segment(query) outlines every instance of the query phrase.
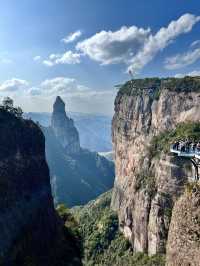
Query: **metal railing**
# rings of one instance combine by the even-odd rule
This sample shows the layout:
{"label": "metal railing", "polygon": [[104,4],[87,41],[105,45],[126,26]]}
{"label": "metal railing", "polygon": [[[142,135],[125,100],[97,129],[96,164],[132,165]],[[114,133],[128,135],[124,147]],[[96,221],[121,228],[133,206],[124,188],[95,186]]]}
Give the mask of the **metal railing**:
{"label": "metal railing", "polygon": [[170,152],[176,154],[176,155],[181,157],[188,158],[191,162],[193,165],[195,169],[195,180],[199,180],[199,176],[200,158],[200,149],[199,147],[195,147],[191,145],[187,146],[189,145],[183,146],[185,145],[180,145],[172,144],[170,147]]}

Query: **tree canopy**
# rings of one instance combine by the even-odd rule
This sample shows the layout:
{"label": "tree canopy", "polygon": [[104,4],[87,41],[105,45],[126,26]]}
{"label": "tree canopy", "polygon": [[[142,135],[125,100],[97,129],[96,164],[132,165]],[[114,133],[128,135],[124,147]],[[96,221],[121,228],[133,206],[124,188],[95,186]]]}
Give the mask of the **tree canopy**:
{"label": "tree canopy", "polygon": [[21,108],[19,107],[14,107],[14,103],[13,99],[12,99],[9,97],[5,97],[2,102],[2,105],[0,105],[0,109],[2,109],[14,115],[19,118],[21,118],[23,114],[23,112]]}

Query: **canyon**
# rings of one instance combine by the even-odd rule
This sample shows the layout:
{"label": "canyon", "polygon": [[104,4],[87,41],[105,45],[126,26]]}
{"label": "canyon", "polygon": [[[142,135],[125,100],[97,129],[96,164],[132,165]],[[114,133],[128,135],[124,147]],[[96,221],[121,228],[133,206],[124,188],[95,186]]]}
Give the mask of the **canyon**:
{"label": "canyon", "polygon": [[[10,266],[45,265],[55,266],[91,264],[108,265],[164,265],[166,260],[166,266],[199,266],[200,220],[200,182],[194,180],[194,170],[190,160],[170,154],[170,145],[175,141],[188,138],[195,141],[200,140],[200,82],[198,78],[186,77],[181,79],[171,78],[162,79],[156,78],[132,80],[124,84],[120,89],[115,101],[115,112],[112,123],[112,134],[116,175],[113,189],[100,196],[104,192],[112,188],[114,177],[114,167],[112,162],[97,154],[81,148],[79,134],[72,119],[67,116],[63,100],[58,96],[55,102],[50,127],[45,127],[23,118],[1,107],[0,112],[0,221],[1,228],[0,249],[0,265]],[[83,204],[92,199],[87,205],[68,209],[63,205],[56,205],[63,202],[70,206]]]}

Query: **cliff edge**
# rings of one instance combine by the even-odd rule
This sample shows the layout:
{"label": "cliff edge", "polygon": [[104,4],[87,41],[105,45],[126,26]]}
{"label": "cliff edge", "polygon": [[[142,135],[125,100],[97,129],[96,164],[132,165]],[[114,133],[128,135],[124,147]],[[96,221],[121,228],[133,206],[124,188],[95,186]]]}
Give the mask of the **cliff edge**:
{"label": "cliff edge", "polygon": [[0,208],[0,225],[1,229],[0,236],[0,265],[18,265],[22,266],[33,265],[37,266],[48,265],[52,266],[59,265],[71,265],[70,263],[74,263],[73,265],[80,265],[80,255],[77,247],[72,238],[67,238],[68,234],[65,229],[61,220],[58,216],[54,208],[50,184],[49,170],[45,158],[45,140],[42,132],[36,124],[31,121],[16,117],[12,114],[4,110],[0,110]]}

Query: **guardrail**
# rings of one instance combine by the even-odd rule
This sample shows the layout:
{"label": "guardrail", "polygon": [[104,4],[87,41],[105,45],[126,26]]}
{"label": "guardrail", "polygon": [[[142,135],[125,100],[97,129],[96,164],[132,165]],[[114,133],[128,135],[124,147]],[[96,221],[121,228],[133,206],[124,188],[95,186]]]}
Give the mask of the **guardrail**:
{"label": "guardrail", "polygon": [[195,150],[191,149],[184,151],[178,150],[173,148],[173,146],[170,147],[170,152],[173,153],[177,154],[178,156],[191,158],[195,158],[200,159],[200,151],[196,149]]}
{"label": "guardrail", "polygon": [[170,152],[175,154],[180,157],[188,158],[191,162],[193,165],[195,169],[195,180],[199,180],[199,175],[200,159],[200,150],[195,148],[196,149],[190,148],[192,149],[185,149],[184,151],[179,149],[175,149],[173,144],[170,148]]}

